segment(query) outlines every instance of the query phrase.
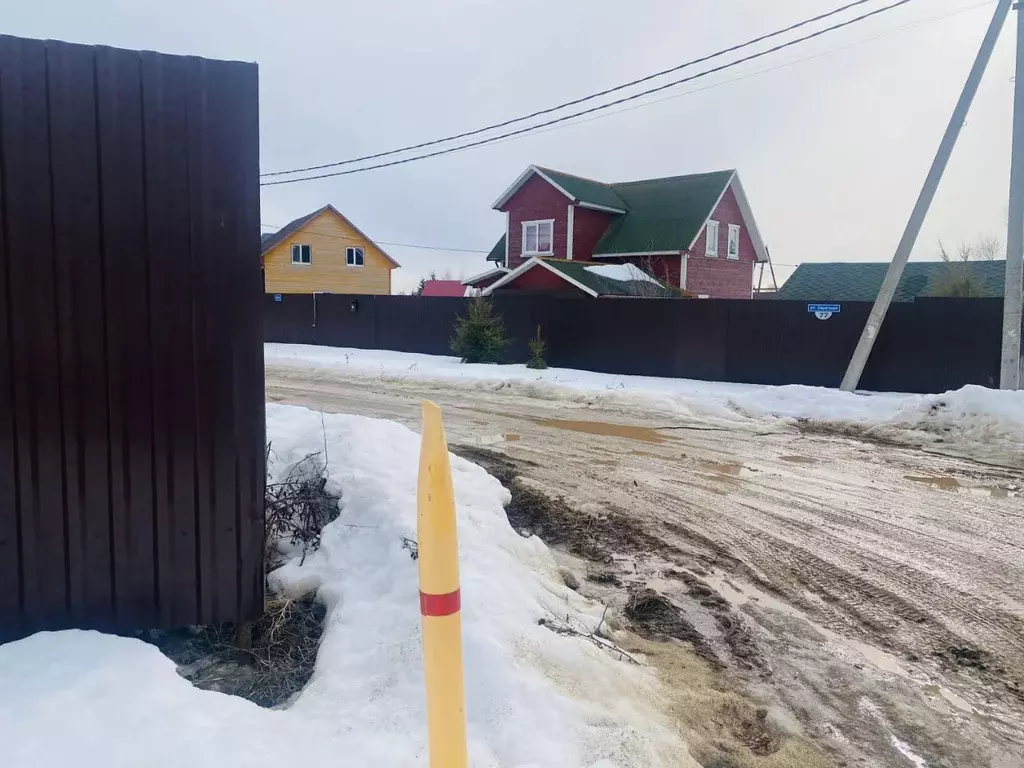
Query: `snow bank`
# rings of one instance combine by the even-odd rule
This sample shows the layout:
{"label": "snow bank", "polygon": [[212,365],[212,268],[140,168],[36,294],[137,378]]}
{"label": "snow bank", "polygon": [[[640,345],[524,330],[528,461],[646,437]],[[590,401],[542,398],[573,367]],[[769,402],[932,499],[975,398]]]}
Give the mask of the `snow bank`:
{"label": "snow bank", "polygon": [[972,386],[939,395],[915,395],[895,393],[848,393],[833,389],[798,385],[770,386],[609,374],[554,368],[536,372],[521,365],[489,365],[461,364],[458,358],[373,350],[346,349],[298,345],[266,344],[267,364],[336,370],[350,376],[371,376],[392,379],[406,378],[446,387],[454,383],[467,387],[513,392],[523,395],[585,403],[658,410],[673,416],[717,420],[804,420],[841,427],[851,426],[895,438],[910,436],[924,442],[940,441],[973,455],[994,454],[1002,460],[1024,457],[1024,391],[1008,392]]}
{"label": "snow bank", "polygon": [[[425,729],[416,565],[402,545],[402,536],[415,537],[418,436],[397,423],[330,414],[324,416],[330,489],[341,494],[341,517],[325,529],[321,548],[300,567],[294,559],[272,575],[272,584],[289,593],[317,587],[329,610],[314,677],[289,709],[269,712],[241,699],[196,689],[176,674],[173,663],[143,642],[88,632],[44,633],[0,647],[0,736],[7,766],[275,766],[287,765],[426,766]],[[652,670],[626,665],[579,638],[556,635],[536,622],[554,615],[580,628],[595,628],[602,611],[562,585],[549,552],[538,539],[523,539],[510,528],[503,510],[508,491],[476,465],[452,457],[460,531],[467,703],[472,766],[535,767],[696,766],[654,705],[657,684]],[[325,445],[320,415],[302,408],[269,404],[267,411],[274,470],[281,475],[295,462]]]}
{"label": "snow bank", "polygon": [[659,284],[658,281],[646,272],[633,264],[627,263],[623,264],[612,264],[592,266],[588,266],[584,268],[587,271],[602,277],[618,281],[631,282],[648,282]]}

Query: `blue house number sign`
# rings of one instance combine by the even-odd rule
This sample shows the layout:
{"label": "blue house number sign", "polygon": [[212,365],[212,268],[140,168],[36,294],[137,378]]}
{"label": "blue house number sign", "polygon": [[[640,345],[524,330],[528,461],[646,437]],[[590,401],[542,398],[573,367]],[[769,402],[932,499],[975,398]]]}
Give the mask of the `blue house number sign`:
{"label": "blue house number sign", "polygon": [[827,320],[835,313],[841,312],[841,304],[808,304],[807,311],[814,314],[817,319],[822,320]]}

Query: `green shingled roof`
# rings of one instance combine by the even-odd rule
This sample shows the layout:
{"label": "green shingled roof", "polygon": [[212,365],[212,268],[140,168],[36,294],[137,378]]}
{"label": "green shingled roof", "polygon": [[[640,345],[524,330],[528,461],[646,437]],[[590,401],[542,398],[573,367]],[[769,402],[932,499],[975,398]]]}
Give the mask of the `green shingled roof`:
{"label": "green shingled roof", "polygon": [[505,235],[502,235],[499,240],[491,250],[487,256],[485,261],[494,262],[504,262],[506,253],[506,239]]}
{"label": "green shingled roof", "polygon": [[[887,262],[873,263],[805,263],[798,267],[776,294],[776,299],[808,301],[875,301],[889,266]],[[935,296],[939,285],[952,274],[967,274],[982,297],[1002,297],[1005,275],[1005,261],[984,261],[949,263],[939,262],[908,262],[894,296],[894,301],[911,301],[917,297]]]}
{"label": "green shingled roof", "polygon": [[681,292],[670,289],[655,279],[639,281],[625,281],[613,279],[588,271],[587,267],[597,267],[604,268],[610,266],[606,263],[588,262],[546,258],[538,259],[562,274],[594,291],[600,296],[641,297],[648,298],[677,298],[681,296]]}
{"label": "green shingled roof", "polygon": [[697,236],[718,200],[734,175],[733,170],[614,184],[608,185],[626,205],[629,213],[615,218],[594,250],[595,254],[641,253],[651,251],[685,251]]}
{"label": "green shingled roof", "polygon": [[[735,170],[608,184],[533,165],[530,170],[543,174],[579,202],[624,211],[620,214],[613,214],[608,228],[594,249],[594,255],[636,254],[657,251],[681,252],[687,250],[700,232],[707,218],[735,175]],[[494,260],[497,245],[487,260]],[[514,193],[508,192],[499,202],[506,200]],[[527,172],[521,179],[530,178]]]}
{"label": "green shingled roof", "polygon": [[580,202],[623,210],[627,210],[627,206],[610,185],[604,183],[541,167],[535,166],[540,171],[550,178]]}

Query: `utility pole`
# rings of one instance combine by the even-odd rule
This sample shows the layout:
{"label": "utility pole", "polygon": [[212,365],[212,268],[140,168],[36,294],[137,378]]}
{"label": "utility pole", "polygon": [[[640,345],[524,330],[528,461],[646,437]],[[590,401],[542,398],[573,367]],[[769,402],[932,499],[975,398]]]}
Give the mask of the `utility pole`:
{"label": "utility pole", "polygon": [[1012,0],[1000,0],[994,14],[930,169],[888,270],[842,382],[841,389],[849,392],[856,389],[876,338],[936,192],[990,59],[997,40],[1010,9]]}
{"label": "utility pole", "polygon": [[1021,388],[1021,345],[1022,293],[1024,289],[1024,13],[1019,2],[1013,6],[1017,13],[1017,43],[1014,96],[1013,133],[1011,157],[1009,205],[1009,215],[1005,279],[1000,380],[1000,389],[1015,390]]}

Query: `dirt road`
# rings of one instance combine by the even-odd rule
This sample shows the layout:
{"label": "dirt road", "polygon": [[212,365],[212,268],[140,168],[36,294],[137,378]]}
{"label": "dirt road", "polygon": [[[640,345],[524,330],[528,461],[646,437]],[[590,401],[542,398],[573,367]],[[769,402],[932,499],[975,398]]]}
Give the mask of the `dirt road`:
{"label": "dirt road", "polygon": [[[525,481],[596,516],[614,513],[628,517],[667,545],[666,553],[617,558],[619,565],[672,599],[749,687],[775,704],[779,715],[840,757],[874,766],[1024,766],[1024,491],[1019,471],[834,435],[815,434],[776,422],[683,423],[654,412],[551,402],[504,392],[445,388],[409,380],[383,381],[294,368],[267,369],[268,399],[323,409],[392,419],[417,428],[419,399],[430,398],[443,406],[450,443],[481,447],[510,458]],[[729,602],[751,639],[743,655],[697,595],[709,588]]]}

